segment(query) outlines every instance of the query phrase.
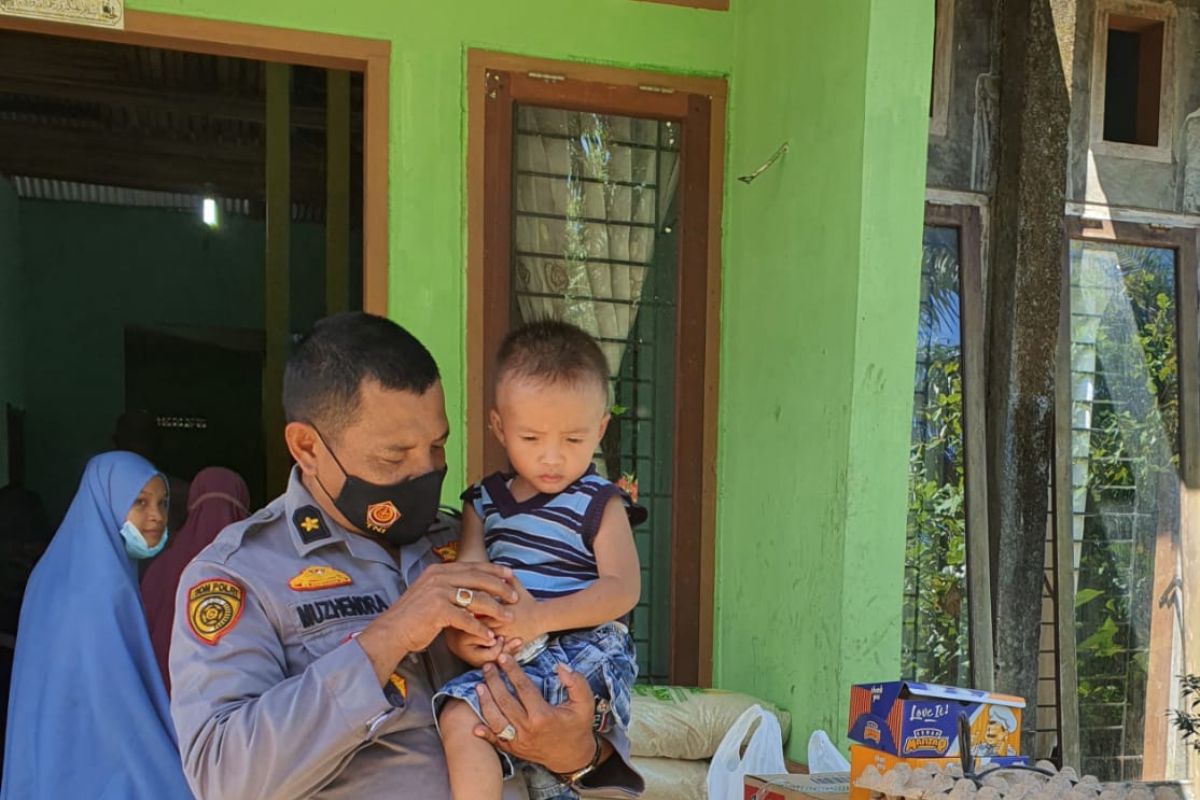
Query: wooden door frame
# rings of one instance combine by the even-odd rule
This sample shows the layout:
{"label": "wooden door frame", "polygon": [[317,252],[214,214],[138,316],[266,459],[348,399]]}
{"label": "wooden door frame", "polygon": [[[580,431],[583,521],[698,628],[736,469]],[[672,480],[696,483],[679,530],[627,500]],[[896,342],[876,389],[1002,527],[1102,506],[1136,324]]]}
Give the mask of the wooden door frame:
{"label": "wooden door frame", "polygon": [[363,240],[363,309],[384,316],[388,310],[388,146],[390,41],[378,40],[168,14],[126,10],[124,30],[66,24],[0,15],[0,29],[129,45],[358,72],[364,75]]}
{"label": "wooden door frame", "polygon": [[[1190,227],[1166,227],[1158,225],[1074,217],[1066,217],[1066,256],[1064,270],[1064,297],[1069,298],[1070,244],[1076,240],[1175,250],[1176,350],[1179,373],[1179,403],[1180,503],[1175,534],[1160,527],[1156,538],[1154,570],[1151,593],[1152,611],[1148,650],[1145,727],[1143,733],[1143,780],[1164,780],[1170,731],[1167,720],[1154,713],[1155,709],[1170,705],[1171,665],[1154,660],[1154,653],[1170,646],[1174,623],[1173,608],[1160,600],[1170,593],[1178,550],[1187,531],[1183,523],[1189,519],[1190,490],[1200,485],[1200,402],[1200,342],[1198,338],[1197,241],[1200,232]],[[1069,369],[1070,357],[1069,302],[1064,302],[1060,355]],[[1070,453],[1070,438],[1057,446],[1062,452]],[[1059,530],[1071,531],[1069,517]],[[1160,725],[1150,724],[1156,718],[1162,721]],[[1073,625],[1068,635],[1074,636]]]}
{"label": "wooden door frame", "polygon": [[[489,364],[502,332],[486,309],[497,302],[508,308],[509,276],[484,267],[494,250],[507,258],[510,232],[488,220],[488,188],[497,180],[511,180],[511,152],[489,152],[486,136],[487,100],[513,88],[496,82],[499,74],[509,75],[518,92],[536,90],[538,102],[583,110],[699,122],[707,127],[708,151],[692,161],[691,190],[681,182],[680,194],[706,197],[706,230],[692,239],[697,252],[689,260],[706,264],[700,279],[691,279],[704,309],[703,319],[678,320],[679,336],[693,336],[704,343],[683,368],[700,387],[700,419],[692,419],[700,458],[684,466],[695,471],[690,483],[698,483],[692,520],[684,527],[674,514],[672,536],[672,568],[679,566],[696,580],[672,580],[670,594],[670,680],[708,686],[712,679],[713,596],[715,537],[717,362],[719,345],[720,241],[724,173],[726,80],[684,76],[521,57],[471,49],[467,58],[468,154],[467,185],[468,215],[466,412],[468,473],[475,476],[484,472],[489,433],[485,425]],[[686,542],[675,532],[685,527],[695,532]],[[510,212],[493,211],[497,217],[512,218]],[[681,468],[677,459],[674,480],[678,481]],[[685,126],[684,154],[688,146]]]}

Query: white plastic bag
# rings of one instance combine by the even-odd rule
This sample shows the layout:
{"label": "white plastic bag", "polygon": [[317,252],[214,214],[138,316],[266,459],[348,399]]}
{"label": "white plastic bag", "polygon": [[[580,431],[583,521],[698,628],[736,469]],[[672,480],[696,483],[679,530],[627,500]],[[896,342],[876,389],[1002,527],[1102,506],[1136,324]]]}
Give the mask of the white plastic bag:
{"label": "white plastic bag", "polygon": [[832,742],[824,730],[815,730],[810,738],[807,751],[808,767],[811,773],[848,772],[850,768],[850,764]]}
{"label": "white plastic bag", "polygon": [[[779,723],[775,717],[757,704],[748,709],[737,719],[723,738],[712,759],[707,778],[708,800],[741,800],[744,795],[744,778],[746,774],[778,774],[786,772],[782,749],[782,736]],[[755,723],[759,723],[742,755],[741,745]]]}

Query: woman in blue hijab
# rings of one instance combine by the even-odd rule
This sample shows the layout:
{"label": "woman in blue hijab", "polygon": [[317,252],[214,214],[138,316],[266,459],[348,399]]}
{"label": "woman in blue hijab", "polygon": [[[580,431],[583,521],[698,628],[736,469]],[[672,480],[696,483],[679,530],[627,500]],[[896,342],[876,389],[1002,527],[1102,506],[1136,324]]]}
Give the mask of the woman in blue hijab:
{"label": "woman in blue hijab", "polygon": [[0,800],[57,800],[61,798],[156,799],[190,798],[168,710],[168,700],[155,658],[139,596],[136,560],[156,554],[166,541],[167,490],[165,481],[150,463],[133,453],[110,452],[91,459],[65,519],[31,575],[22,605],[11,688]]}

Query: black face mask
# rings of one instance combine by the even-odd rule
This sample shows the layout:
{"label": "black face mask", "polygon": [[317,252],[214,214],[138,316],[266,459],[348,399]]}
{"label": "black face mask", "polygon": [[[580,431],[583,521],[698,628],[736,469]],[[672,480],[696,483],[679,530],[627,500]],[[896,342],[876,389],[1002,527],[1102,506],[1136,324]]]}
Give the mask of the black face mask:
{"label": "black face mask", "polygon": [[[395,547],[409,545],[421,538],[436,520],[446,468],[436,470],[417,477],[386,485],[374,484],[348,473],[318,430],[318,435],[344,476],[345,482],[337,497],[330,496],[338,511],[362,531],[382,537]],[[318,478],[318,484],[330,495]]]}

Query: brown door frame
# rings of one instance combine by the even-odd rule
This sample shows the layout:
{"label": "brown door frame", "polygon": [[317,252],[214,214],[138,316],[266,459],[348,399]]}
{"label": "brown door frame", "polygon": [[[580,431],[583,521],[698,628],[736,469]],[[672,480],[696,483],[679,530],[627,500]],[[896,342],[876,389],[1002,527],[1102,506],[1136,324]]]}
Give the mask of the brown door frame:
{"label": "brown door frame", "polygon": [[[1174,531],[1160,525],[1156,538],[1151,597],[1152,608],[1148,650],[1145,726],[1143,733],[1143,780],[1164,780],[1167,765],[1168,737],[1173,734],[1162,711],[1170,707],[1171,667],[1161,656],[1170,652],[1175,620],[1174,604],[1165,600],[1172,595],[1176,563],[1182,538],[1188,532],[1183,523],[1189,519],[1190,491],[1200,485],[1200,370],[1200,344],[1198,340],[1197,239],[1200,234],[1195,228],[1172,227],[1126,222],[1068,217],[1066,221],[1067,253],[1064,275],[1065,288],[1069,291],[1070,241],[1077,240],[1169,249],[1175,251],[1176,341],[1179,376],[1179,402],[1180,502]],[[1064,317],[1070,314],[1069,303],[1064,303]],[[1066,452],[1070,452],[1068,441],[1059,445]],[[1069,339],[1063,357],[1069,359]],[[1069,329],[1064,324],[1064,337],[1069,337]],[[1068,519],[1063,531],[1072,529]],[[1074,635],[1073,626],[1067,635]]]}
{"label": "brown door frame", "polygon": [[[671,548],[670,627],[670,674],[672,683],[709,685],[712,669],[718,328],[720,293],[720,224],[724,177],[725,81],[536,59],[473,50],[468,53],[468,182],[467,463],[469,475],[480,475],[501,458],[485,425],[492,355],[508,324],[511,241],[511,135],[487,137],[488,130],[512,131],[512,106],[517,101],[597,112],[676,120],[684,123],[683,172],[680,186],[684,231],[692,234],[682,240],[680,260],[698,267],[690,271],[680,270],[679,301],[705,310],[697,315],[678,314],[676,354],[677,373]],[[687,396],[700,399],[687,415],[680,413],[683,386],[696,388]],[[704,221],[700,230],[687,231],[688,219]],[[688,213],[687,203],[703,202],[704,208]]]}
{"label": "brown door frame", "polygon": [[363,309],[386,316],[388,308],[388,123],[390,41],[378,40],[158,13],[127,10],[124,30],[64,24],[16,17],[0,16],[0,30],[13,30],[61,37],[93,40],[206,54],[358,72],[364,75]]}

